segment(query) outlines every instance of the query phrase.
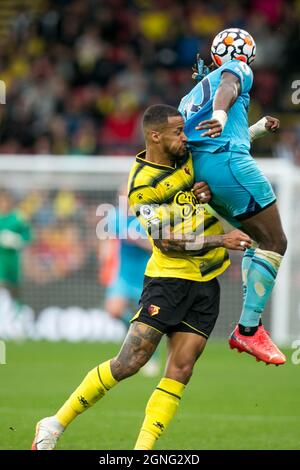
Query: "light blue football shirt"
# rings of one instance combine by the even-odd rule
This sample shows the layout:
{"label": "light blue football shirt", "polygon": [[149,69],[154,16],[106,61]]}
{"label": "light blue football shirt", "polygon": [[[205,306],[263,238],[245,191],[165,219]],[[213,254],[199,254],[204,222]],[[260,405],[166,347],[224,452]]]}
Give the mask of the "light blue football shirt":
{"label": "light blue football shirt", "polygon": [[[179,109],[185,120],[185,132],[188,138],[192,151],[196,145],[197,150],[211,153],[224,150],[237,151],[243,153],[248,153],[250,149],[250,142],[248,126],[248,110],[250,99],[249,94],[253,81],[253,73],[249,66],[244,62],[237,60],[231,60],[210,73],[189,92],[180,102]],[[195,128],[201,121],[211,119],[213,110],[213,102],[216,91],[220,83],[223,72],[229,72],[237,76],[240,80],[241,88],[240,94],[228,113],[228,119],[224,129],[220,137],[215,138],[205,137],[200,137],[204,130],[195,130]]]}

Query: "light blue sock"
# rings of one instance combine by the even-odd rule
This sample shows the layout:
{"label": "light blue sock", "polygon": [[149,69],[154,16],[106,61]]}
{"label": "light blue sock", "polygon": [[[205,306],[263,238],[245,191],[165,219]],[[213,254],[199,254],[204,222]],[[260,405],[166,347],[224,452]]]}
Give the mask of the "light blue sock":
{"label": "light blue sock", "polygon": [[246,281],[246,287],[243,308],[239,323],[240,324],[246,327],[254,327],[258,325],[262,313],[271,294],[282,258],[282,256],[274,252],[263,250],[257,248],[253,256],[249,266]]}
{"label": "light blue sock", "polygon": [[242,281],[243,297],[244,302],[246,300],[245,299],[247,291],[248,273],[250,265],[252,261],[252,259],[255,253],[255,248],[250,248],[245,251],[245,252],[243,257],[241,266],[242,272]]}

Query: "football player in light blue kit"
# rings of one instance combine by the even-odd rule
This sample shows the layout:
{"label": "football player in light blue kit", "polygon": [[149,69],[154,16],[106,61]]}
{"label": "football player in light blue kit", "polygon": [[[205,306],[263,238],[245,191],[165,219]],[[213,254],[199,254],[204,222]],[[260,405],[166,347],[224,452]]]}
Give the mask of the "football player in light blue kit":
{"label": "football player in light blue kit", "polygon": [[257,243],[258,247],[246,250],[242,264],[244,302],[241,317],[229,340],[230,347],[246,352],[267,363],[282,364],[286,361],[285,357],[271,340],[261,323],[260,317],[271,294],[282,258],[286,250],[287,242],[283,231],[274,193],[270,184],[250,154],[250,141],[269,131],[275,131],[279,125],[279,121],[270,117],[264,118],[248,129],[249,93],[253,83],[253,73],[249,66],[255,56],[255,44],[253,38],[245,31],[237,29],[228,29],[218,34],[212,43],[212,56],[217,68],[206,75],[181,101],[179,108],[186,120],[185,130],[193,156],[196,181],[207,181],[212,194],[211,206],[233,225],[240,227]]}

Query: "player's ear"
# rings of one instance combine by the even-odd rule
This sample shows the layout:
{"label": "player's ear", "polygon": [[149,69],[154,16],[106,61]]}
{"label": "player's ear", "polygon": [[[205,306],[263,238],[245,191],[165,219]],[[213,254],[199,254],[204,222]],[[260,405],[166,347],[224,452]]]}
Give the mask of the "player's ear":
{"label": "player's ear", "polygon": [[151,133],[151,138],[154,143],[160,143],[160,133],[158,131],[152,130]]}

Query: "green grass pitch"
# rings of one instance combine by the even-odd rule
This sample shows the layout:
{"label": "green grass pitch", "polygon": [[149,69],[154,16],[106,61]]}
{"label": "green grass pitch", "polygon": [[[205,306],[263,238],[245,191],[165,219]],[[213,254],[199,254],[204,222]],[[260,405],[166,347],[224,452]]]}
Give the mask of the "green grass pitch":
{"label": "green grass pitch", "polygon": [[[192,378],[183,398],[177,414],[162,438],[157,443],[156,449],[190,450],[213,449],[300,449],[300,415],[299,400],[300,392],[299,367],[291,363],[291,351],[287,350],[287,365],[279,367],[266,366],[248,355],[229,350],[226,341],[210,341],[196,367]],[[45,416],[53,414],[78,384],[89,369],[116,354],[120,345],[111,344],[26,342],[22,344],[7,343],[7,364],[0,366],[0,449],[30,449],[36,421]],[[139,374],[116,386],[106,397],[76,420],[65,433],[59,443],[58,449],[132,449],[142,421],[146,403],[159,378],[146,378]]]}

